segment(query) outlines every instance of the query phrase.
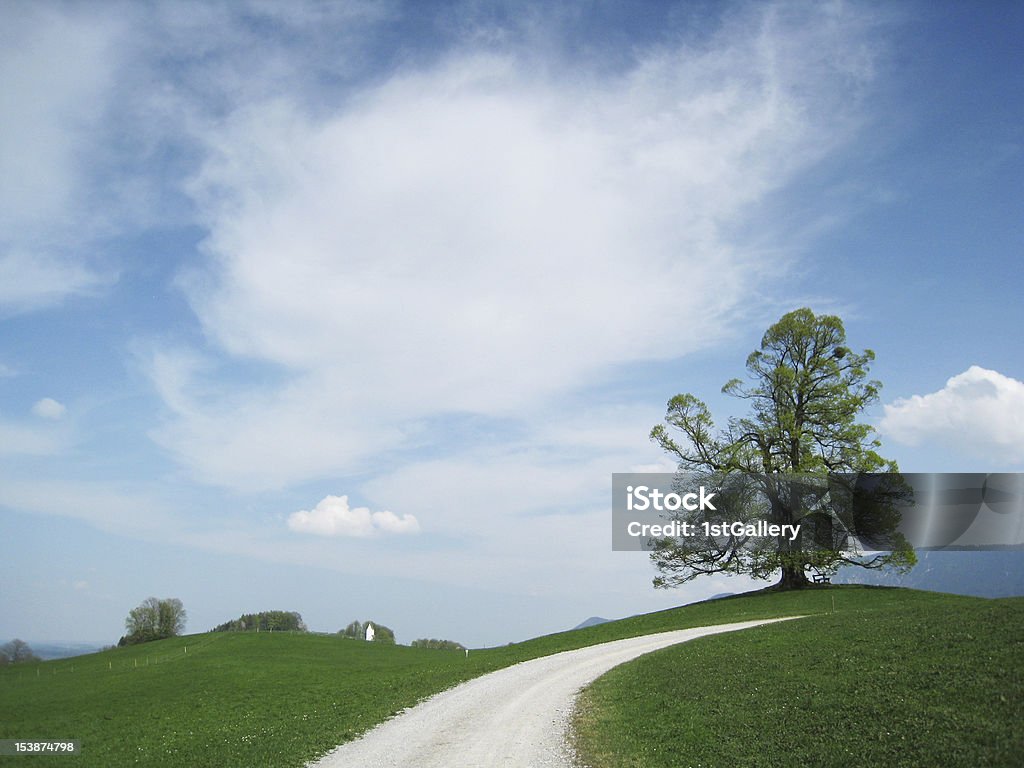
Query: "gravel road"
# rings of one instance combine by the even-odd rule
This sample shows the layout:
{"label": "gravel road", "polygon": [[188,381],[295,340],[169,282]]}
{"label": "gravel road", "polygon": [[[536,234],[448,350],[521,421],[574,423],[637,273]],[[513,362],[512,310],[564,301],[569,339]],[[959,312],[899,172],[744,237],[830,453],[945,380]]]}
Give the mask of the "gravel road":
{"label": "gravel road", "polygon": [[531,660],[476,678],[432,697],[392,719],[381,724],[357,740],[342,745],[310,766],[317,768],[571,768],[574,759],[564,740],[576,694],[584,687],[611,668],[649,652],[698,637],[748,628],[785,619],[774,619],[686,629],[620,640]]}

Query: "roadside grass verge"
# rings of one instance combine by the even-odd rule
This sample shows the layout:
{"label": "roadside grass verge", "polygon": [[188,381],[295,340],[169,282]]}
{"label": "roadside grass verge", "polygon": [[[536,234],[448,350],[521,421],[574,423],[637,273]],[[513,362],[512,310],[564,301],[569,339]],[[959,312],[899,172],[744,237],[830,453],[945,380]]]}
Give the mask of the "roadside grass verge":
{"label": "roadside grass verge", "polygon": [[29,759],[34,766],[65,765],[71,759],[78,766],[300,766],[423,699],[469,678],[525,660],[620,638],[690,627],[799,614],[825,614],[836,605],[837,615],[872,616],[950,604],[989,605],[986,601],[898,589],[837,586],[796,592],[763,592],[706,602],[494,648],[472,650],[467,658],[464,653],[366,643],[330,635],[271,633],[214,633],[187,636],[72,658],[0,669],[0,738],[80,740],[83,753],[78,757],[34,755]]}
{"label": "roadside grass verge", "polygon": [[885,765],[890,766],[1019,766],[1024,752],[1024,598],[992,600],[896,590],[897,599],[853,608],[837,597],[837,613],[696,640],[659,651],[610,671],[588,688],[580,698],[574,722],[574,743],[582,763],[593,768],[728,767]]}

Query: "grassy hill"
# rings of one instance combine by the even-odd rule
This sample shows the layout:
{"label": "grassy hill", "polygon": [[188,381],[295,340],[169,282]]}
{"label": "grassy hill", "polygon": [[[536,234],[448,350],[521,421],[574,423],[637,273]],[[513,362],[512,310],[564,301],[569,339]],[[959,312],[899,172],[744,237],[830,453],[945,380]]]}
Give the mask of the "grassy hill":
{"label": "grassy hill", "polygon": [[[763,593],[728,598],[543,637],[518,644],[463,653],[365,643],[333,636],[275,633],[222,633],[188,636],[73,658],[0,670],[0,738],[78,739],[83,750],[79,758],[32,756],[32,765],[65,765],[70,758],[79,766],[299,766],[429,695],[474,676],[526,659],[618,638],[678,628],[795,614],[822,615],[769,630],[770,648],[781,649],[808,633],[840,655],[861,648],[910,647],[926,629],[937,638],[928,658],[947,685],[974,684],[983,668],[1003,669],[1001,694],[1007,702],[969,699],[972,721],[1011,706],[1021,711],[1021,649],[1019,636],[1008,646],[1015,655],[1004,665],[1006,651],[984,645],[986,657],[974,655],[978,642],[1005,611],[1017,628],[1024,626],[1024,601],[993,601],[884,588],[833,587],[797,593]],[[736,635],[701,643],[702,661],[688,672],[668,676],[694,682],[736,664]],[[889,665],[888,689],[919,687],[920,666],[904,666]],[[829,663],[809,664],[807,674],[828,692],[835,659],[823,656]],[[818,707],[828,696],[795,699],[793,706]],[[760,654],[764,674],[782,674],[779,665]],[[612,712],[606,704],[594,699],[589,712]],[[805,662],[825,652],[808,650]],[[951,626],[950,616],[967,617]]]}
{"label": "grassy hill", "polygon": [[[576,751],[589,768],[683,766],[827,766],[874,765],[897,766],[1020,766],[1024,752],[1024,598],[989,600],[896,590],[878,604],[696,641],[660,651],[612,670],[588,688],[580,700],[574,724]],[[846,592],[837,597],[838,606],[846,603]]]}

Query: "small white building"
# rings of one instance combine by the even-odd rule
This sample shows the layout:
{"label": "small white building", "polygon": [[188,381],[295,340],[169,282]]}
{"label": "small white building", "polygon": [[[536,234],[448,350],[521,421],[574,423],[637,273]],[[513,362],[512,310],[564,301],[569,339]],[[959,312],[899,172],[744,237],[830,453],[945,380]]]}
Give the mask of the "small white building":
{"label": "small white building", "polygon": [[369,642],[374,640],[375,632],[374,628],[372,624],[368,622],[366,626],[365,635],[365,641]]}

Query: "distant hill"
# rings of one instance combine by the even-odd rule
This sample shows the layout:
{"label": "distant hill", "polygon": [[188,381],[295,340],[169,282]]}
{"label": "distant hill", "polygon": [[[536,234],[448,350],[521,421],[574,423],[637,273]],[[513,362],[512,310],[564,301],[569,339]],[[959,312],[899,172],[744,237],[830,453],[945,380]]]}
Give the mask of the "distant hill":
{"label": "distant hill", "polygon": [[28,643],[35,655],[44,660],[68,658],[96,652],[101,650],[104,646],[97,644],[90,644],[82,643],[72,644],[50,643]]}
{"label": "distant hill", "polygon": [[834,583],[858,583],[874,585],[894,586],[988,598],[1019,596],[1024,595],[1024,552],[1006,550],[1002,551],[918,551],[918,564],[906,575],[888,571],[873,571],[855,567],[842,568],[831,581]]}
{"label": "distant hill", "polygon": [[598,625],[610,622],[610,620],[600,617],[590,617],[572,629],[576,630]]}

